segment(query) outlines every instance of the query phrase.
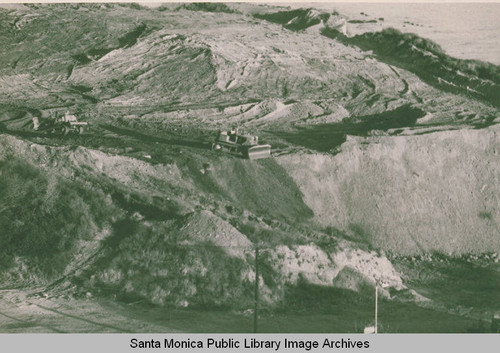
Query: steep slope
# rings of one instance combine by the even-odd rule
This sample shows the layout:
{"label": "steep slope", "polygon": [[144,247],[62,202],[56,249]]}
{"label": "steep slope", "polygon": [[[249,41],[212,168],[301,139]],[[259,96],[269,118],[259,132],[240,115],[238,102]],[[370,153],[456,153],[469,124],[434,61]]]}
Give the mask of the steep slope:
{"label": "steep slope", "polygon": [[476,253],[500,250],[499,227],[499,173],[497,160],[500,149],[499,128],[495,126],[486,129],[449,131],[414,136],[350,138],[341,147],[341,151],[334,156],[325,154],[300,154],[278,157],[278,161],[290,174],[304,194],[304,201],[314,211],[316,221],[324,225],[331,225],[344,230],[350,229],[375,246],[397,254],[410,254],[434,251],[453,254]]}
{"label": "steep slope", "polygon": [[[3,186],[7,192],[0,195],[9,212],[3,209],[0,225],[3,233],[0,259],[3,269],[0,276],[4,285],[49,284],[58,290],[69,289],[76,294],[89,291],[102,294],[113,293],[124,299],[141,298],[155,304],[249,306],[253,297],[255,242],[266,252],[260,259],[263,302],[276,306],[284,299],[286,286],[295,284],[303,277],[313,283],[330,286],[345,267],[354,271],[362,282],[372,287],[377,280],[396,290],[404,289],[400,275],[383,255],[360,249],[353,243],[343,240],[320,247],[313,242],[325,236],[310,229],[306,235],[294,227],[294,222],[312,216],[311,211],[302,202],[302,196],[292,181],[287,182],[281,169],[271,160],[260,169],[252,162],[213,156],[209,167],[205,156],[196,162],[205,161],[205,169],[196,169],[193,162],[187,166],[181,159],[172,165],[151,165],[133,158],[111,155],[80,147],[75,150],[30,144],[12,137],[0,135],[0,148]],[[340,278],[334,284],[339,288],[357,289]],[[30,212],[26,214],[23,204],[30,204]],[[240,169],[235,175],[227,172]]]}
{"label": "steep slope", "polygon": [[[231,5],[173,4],[155,9],[123,4],[65,4],[61,5],[21,5],[0,11],[0,113],[0,284],[7,286],[42,285],[52,293],[89,296],[97,294],[165,306],[229,306],[243,311],[252,305],[254,285],[258,283],[263,304],[274,308],[294,303],[289,310],[318,305],[334,295],[354,308],[361,302],[371,309],[373,287],[379,283],[384,300],[413,301],[446,311],[449,307],[429,301],[414,291],[441,301],[447,298],[439,289],[444,280],[447,294],[461,289],[460,270],[472,277],[484,266],[485,279],[478,288],[488,288],[484,282],[498,278],[499,227],[498,106],[494,104],[498,68],[477,63],[452,60],[430,42],[391,31],[348,38],[341,33],[346,19],[337,13],[325,13],[312,9],[288,11],[246,4]],[[239,125],[273,146],[273,158],[253,161],[209,149],[217,130]],[[91,124],[83,135],[33,131],[33,117],[44,119],[68,111]],[[493,310],[496,297],[491,289],[482,313]],[[255,248],[259,248],[259,278],[255,279]],[[466,299],[461,297],[452,302],[462,314]],[[459,270],[449,275],[450,264],[459,262]],[[443,265],[435,271],[431,263],[435,257]],[[473,288],[474,281],[468,281],[463,288]],[[425,64],[432,68],[425,77]]]}

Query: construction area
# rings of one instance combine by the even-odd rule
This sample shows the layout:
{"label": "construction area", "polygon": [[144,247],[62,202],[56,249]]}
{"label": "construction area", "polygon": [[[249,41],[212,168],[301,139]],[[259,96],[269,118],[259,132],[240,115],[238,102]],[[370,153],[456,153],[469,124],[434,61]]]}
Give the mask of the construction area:
{"label": "construction area", "polygon": [[500,306],[500,164],[500,113],[496,98],[499,82],[496,65],[451,58],[426,39],[392,31],[351,35],[349,19],[337,12],[246,4],[172,4],[154,8],[130,4],[29,4],[0,9],[0,121],[0,333],[37,332],[173,332],[456,333],[497,331]]}

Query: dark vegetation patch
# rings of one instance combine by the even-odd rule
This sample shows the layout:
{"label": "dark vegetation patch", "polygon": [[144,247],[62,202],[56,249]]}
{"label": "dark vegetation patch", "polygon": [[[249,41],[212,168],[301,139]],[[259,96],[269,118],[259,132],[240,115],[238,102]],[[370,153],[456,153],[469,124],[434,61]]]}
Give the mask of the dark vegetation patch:
{"label": "dark vegetation patch", "polygon": [[410,33],[403,33],[393,28],[389,28],[373,33],[366,33],[349,38],[334,29],[326,28],[321,31],[324,36],[338,40],[343,43],[357,46],[363,50],[371,50],[383,61],[410,71],[416,74],[425,82],[445,91],[457,94],[461,94],[483,100],[495,106],[500,108],[500,67],[493,64],[476,60],[465,60],[453,58],[446,54],[440,46],[429,40]]}
{"label": "dark vegetation patch", "polygon": [[490,212],[481,212],[477,215],[481,218],[485,220],[492,220],[493,218],[492,213]]}
{"label": "dark vegetation patch", "polygon": [[[191,11],[213,12],[216,13],[242,13],[222,3],[205,3],[199,2],[201,3],[191,3],[182,5],[176,8],[177,11],[183,9]],[[162,11],[164,10],[159,10]]]}
{"label": "dark vegetation patch", "polygon": [[90,60],[98,60],[116,48],[102,48],[98,47],[96,48],[92,48],[87,51],[87,58],[90,58]]}
{"label": "dark vegetation patch", "polygon": [[148,28],[145,23],[141,23],[133,28],[132,30],[126,33],[117,39],[118,43],[118,46],[100,47],[94,47],[89,49],[85,52],[72,55],[72,58],[79,64],[84,65],[89,63],[94,60],[98,60],[107,54],[114,50],[121,48],[128,48],[136,44],[138,38],[146,33]]}
{"label": "dark vegetation patch", "polygon": [[373,19],[374,20],[349,20],[346,22],[353,24],[371,23],[377,23],[377,20]]}
{"label": "dark vegetation patch", "polygon": [[[248,238],[252,243],[257,245],[261,248],[265,249],[283,245],[287,246],[291,248],[295,246],[308,244],[312,241],[308,236],[307,231],[299,227],[295,228],[287,223],[271,220],[269,223],[267,219],[262,220],[269,225],[269,228],[263,228],[261,224],[250,218],[246,220],[242,216],[238,217],[235,217],[229,220],[229,223]],[[335,239],[328,238],[329,244],[324,243],[323,245],[328,246],[335,242]],[[322,240],[315,238],[315,243],[318,244]],[[268,256],[268,254],[263,256],[264,257]]]}
{"label": "dark vegetation patch", "polygon": [[209,143],[207,146],[207,143],[198,139],[190,138],[182,138],[170,136],[157,136],[147,133],[140,132],[139,129],[124,128],[112,125],[100,125],[104,129],[116,133],[116,134],[128,137],[141,141],[145,143],[157,143],[166,145],[177,146],[183,146],[196,148],[205,150],[209,148]]}
{"label": "dark vegetation patch", "polygon": [[486,128],[488,127],[496,124],[495,121],[497,117],[492,115],[484,118],[482,121],[478,122],[474,122],[473,125],[474,129],[479,129]]}
{"label": "dark vegetation patch", "polygon": [[284,132],[275,133],[275,135],[282,138],[291,143],[309,148],[321,152],[326,152],[334,150],[346,141],[347,135],[362,136],[368,136],[372,130],[377,130],[386,131],[390,129],[414,126],[417,120],[425,115],[425,112],[410,105],[404,105],[394,110],[376,114],[359,117],[353,117],[337,123],[319,124],[312,127],[301,127],[296,133]]}
{"label": "dark vegetation patch", "polygon": [[[296,285],[287,285],[285,291],[285,299],[276,312],[286,314],[304,315],[303,320],[311,320],[311,325],[314,325],[313,320],[323,320],[319,315],[332,315],[337,319],[335,323],[331,323],[332,327],[331,332],[363,332],[364,327],[374,325],[374,297],[371,293],[362,294],[346,289],[329,287],[311,284],[304,279],[299,279]],[[390,333],[461,332],[467,332],[467,327],[474,326],[472,321],[458,316],[417,307],[415,304],[387,300],[379,296],[378,327],[380,332]],[[307,317],[314,314],[314,318]]]}
{"label": "dark vegetation patch", "polygon": [[295,10],[285,11],[281,11],[273,13],[259,14],[255,14],[254,17],[261,19],[267,20],[267,21],[284,25],[293,19],[299,16],[305,16],[310,9],[297,9]]}
{"label": "dark vegetation patch", "polygon": [[102,253],[98,260],[80,276],[75,280],[86,288],[90,287],[104,295],[116,295],[123,300],[131,300],[140,299],[150,303],[161,305],[176,304],[180,301],[187,300],[190,307],[212,307],[223,308],[238,305],[249,305],[252,295],[252,282],[242,280],[241,274],[246,268],[244,260],[229,255],[223,250],[209,241],[192,242],[177,238],[176,229],[182,224],[183,218],[176,221],[151,225],[145,225],[131,219],[125,219],[114,224],[112,235],[104,241]]}
{"label": "dark vegetation patch", "polygon": [[480,311],[500,311],[500,265],[491,260],[498,254],[490,254],[478,255],[468,254],[458,257],[453,257],[446,254],[435,253],[431,256],[425,255],[418,257],[393,259],[392,261],[398,271],[406,274],[408,279],[406,284],[420,293],[433,300],[444,303],[450,308],[474,308]]}
{"label": "dark vegetation patch", "polygon": [[[148,8],[143,6],[138,3],[118,3],[117,6],[128,8],[136,10],[144,10]],[[110,4],[104,4],[107,5],[112,5]]]}
{"label": "dark vegetation patch", "polygon": [[[417,23],[415,23],[408,21],[404,21],[404,24],[406,24],[414,26],[419,26],[423,27],[424,26]],[[403,26],[404,28],[404,25]]]}
{"label": "dark vegetation patch", "polygon": [[83,53],[78,53],[80,54],[75,54],[71,56],[76,62],[82,65],[84,65],[89,63],[92,61],[87,55]]}
{"label": "dark vegetation patch", "polygon": [[299,279],[295,285],[287,285],[285,289],[285,295],[284,300],[280,309],[284,311],[292,310],[298,312],[313,312],[334,313],[338,310],[339,306],[357,306],[367,311],[371,309],[372,299],[347,289],[337,288],[311,284],[303,277],[299,277]]}
{"label": "dark vegetation patch", "polygon": [[141,24],[137,26],[131,31],[127,33],[123,36],[118,39],[119,47],[122,48],[127,48],[133,46],[137,41],[137,40],[146,29],[147,27],[145,23],[141,23]]}
{"label": "dark vegetation patch", "polygon": [[80,96],[84,99],[94,104],[98,103],[99,101],[100,100],[92,96],[85,94],[81,94]]}
{"label": "dark vegetation patch", "polygon": [[92,91],[93,88],[88,86],[82,85],[72,85],[71,88],[81,93],[87,93],[91,91]]}
{"label": "dark vegetation patch", "polygon": [[163,221],[173,219],[178,216],[179,209],[175,203],[162,199],[150,199],[137,193],[124,193],[119,191],[115,191],[111,195],[114,202],[123,209],[131,214],[137,212],[147,220]]}
{"label": "dark vegetation patch", "polygon": [[277,23],[282,25],[286,28],[291,30],[296,31],[302,30],[318,24],[322,21],[327,21],[330,17],[330,13],[321,13],[316,15],[312,15],[311,9],[298,9],[294,10],[286,11],[281,11],[273,13],[261,14],[255,14],[254,17],[265,20],[270,22]]}
{"label": "dark vegetation patch", "polygon": [[47,277],[57,276],[72,259],[75,254],[75,245],[78,240],[91,240],[110,218],[117,213],[117,209],[107,200],[104,193],[83,183],[66,181],[54,175],[45,174],[38,168],[26,162],[16,159],[0,162],[1,177],[0,183],[0,260],[2,268],[7,269],[12,266],[15,257],[21,257],[26,259],[34,273]]}

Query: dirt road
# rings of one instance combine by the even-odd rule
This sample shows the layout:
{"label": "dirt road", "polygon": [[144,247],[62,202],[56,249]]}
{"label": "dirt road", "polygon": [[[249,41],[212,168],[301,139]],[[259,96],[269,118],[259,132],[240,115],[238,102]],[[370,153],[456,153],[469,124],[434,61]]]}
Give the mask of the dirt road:
{"label": "dirt road", "polygon": [[114,333],[145,332],[179,332],[175,330],[161,325],[153,324],[126,316],[121,313],[121,306],[104,305],[98,301],[91,298],[79,299],[59,297],[49,297],[43,293],[36,293],[36,291],[24,292],[20,290],[0,290],[0,332],[5,333]]}

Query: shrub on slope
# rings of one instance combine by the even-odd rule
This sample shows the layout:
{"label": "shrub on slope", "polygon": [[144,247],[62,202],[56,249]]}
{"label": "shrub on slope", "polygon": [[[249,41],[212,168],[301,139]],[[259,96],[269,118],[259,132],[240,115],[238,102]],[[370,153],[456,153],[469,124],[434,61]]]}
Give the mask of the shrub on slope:
{"label": "shrub on slope", "polygon": [[240,12],[231,8],[225,4],[221,3],[188,3],[190,4],[185,4],[180,6],[175,9],[177,10],[184,9],[192,11],[214,12],[215,13],[219,12],[228,13],[240,13]]}
{"label": "shrub on slope", "polygon": [[275,23],[282,24],[285,28],[296,31],[302,30],[318,24],[322,21],[326,21],[330,18],[330,14],[326,13],[322,13],[315,11],[311,9],[295,9],[297,10],[284,11],[280,11],[275,13],[263,14],[255,14],[254,17],[266,20]]}
{"label": "shrub on slope", "polygon": [[41,169],[18,159],[10,159],[0,162],[0,266],[5,270],[12,266],[15,259],[20,257],[28,264],[29,270],[37,273],[42,280],[51,278],[61,273],[75,254],[75,245],[78,240],[88,240],[94,237],[116,210],[107,200],[105,195],[100,191],[78,182],[70,183],[52,174],[44,174]]}
{"label": "shrub on slope", "polygon": [[175,221],[145,224],[132,219],[127,219],[116,223],[113,228],[113,234],[104,241],[102,254],[92,267],[79,278],[86,286],[105,293],[109,290],[124,299],[141,298],[155,304],[204,305],[230,306],[239,303],[249,304],[248,300],[252,297],[253,281],[247,276],[251,271],[246,259],[252,252],[247,239],[227,223],[208,212],[202,212],[179,219]]}
{"label": "shrub on slope", "polygon": [[410,33],[403,33],[393,28],[389,28],[373,33],[366,33],[349,38],[334,29],[324,28],[321,33],[327,37],[336,39],[346,44],[353,44],[364,50],[371,50],[382,60],[401,67],[414,73],[427,83],[453,93],[466,94],[488,102],[495,106],[500,106],[500,92],[499,88],[500,80],[500,66],[476,60],[462,60],[448,56],[439,45],[429,40]]}

